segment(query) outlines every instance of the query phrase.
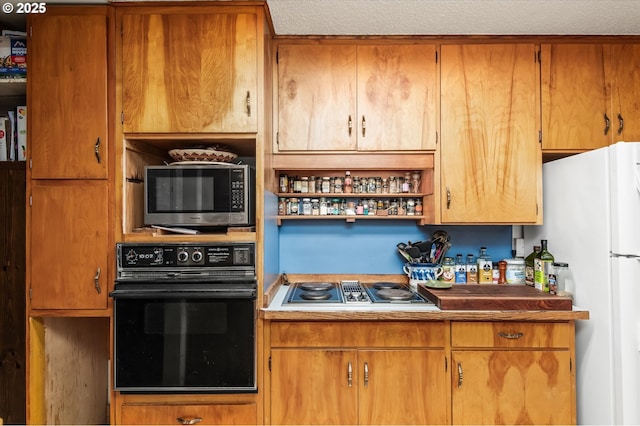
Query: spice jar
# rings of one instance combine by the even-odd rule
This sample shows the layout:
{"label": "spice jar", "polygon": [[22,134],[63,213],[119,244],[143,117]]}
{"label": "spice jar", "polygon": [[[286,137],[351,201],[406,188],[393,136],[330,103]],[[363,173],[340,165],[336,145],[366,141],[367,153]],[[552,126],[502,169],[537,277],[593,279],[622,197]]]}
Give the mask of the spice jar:
{"label": "spice jar", "polygon": [[505,259],[506,265],[505,277],[507,284],[525,284],[525,259],[512,258],[514,259]]}
{"label": "spice jar", "polygon": [[343,185],[343,189],[345,193],[352,193],[353,191],[353,180],[352,180],[350,171],[346,171]]}
{"label": "spice jar", "polygon": [[282,193],[287,193],[289,190],[289,182],[288,175],[286,174],[281,174],[279,177],[279,191]]}
{"label": "spice jar", "polygon": [[310,198],[303,198],[302,201],[302,215],[311,215],[311,202]]}
{"label": "spice jar", "polygon": [[334,180],[334,192],[337,193],[342,193],[343,191],[343,181],[341,177],[335,177]]}
{"label": "spice jar", "polygon": [[278,215],[281,216],[286,215],[286,203],[285,198],[279,198],[278,209]]}
{"label": "spice jar", "polygon": [[416,200],[415,209],[415,214],[419,216],[421,216],[423,213],[423,208],[422,201],[419,199]]}
{"label": "spice jar", "polygon": [[300,193],[309,193],[309,177],[305,176],[304,176],[300,178]]}
{"label": "spice jar", "polygon": [[421,173],[420,171],[416,171],[412,173],[411,188],[413,193],[418,193],[420,192],[421,182]]}
{"label": "spice jar", "polygon": [[328,214],[328,203],[326,199],[327,198],[322,197],[321,196],[319,205],[320,211],[319,215],[323,216]]}
{"label": "spice jar", "polygon": [[415,215],[415,200],[410,198],[411,199],[407,199],[406,204],[406,215],[411,216]]}
{"label": "spice jar", "polygon": [[330,177],[323,177],[322,180],[321,192],[324,193],[330,193],[330,187],[331,189],[330,182]]}
{"label": "spice jar", "polygon": [[299,213],[299,202],[298,198],[290,198],[289,201],[289,211],[291,215],[298,215]]}
{"label": "spice jar", "polygon": [[455,282],[455,260],[451,257],[445,257],[442,264],[442,271],[441,280],[445,282],[451,282],[451,283]]}
{"label": "spice jar", "polygon": [[389,193],[394,194],[398,193],[399,192],[398,187],[398,183],[395,176],[389,176]]}

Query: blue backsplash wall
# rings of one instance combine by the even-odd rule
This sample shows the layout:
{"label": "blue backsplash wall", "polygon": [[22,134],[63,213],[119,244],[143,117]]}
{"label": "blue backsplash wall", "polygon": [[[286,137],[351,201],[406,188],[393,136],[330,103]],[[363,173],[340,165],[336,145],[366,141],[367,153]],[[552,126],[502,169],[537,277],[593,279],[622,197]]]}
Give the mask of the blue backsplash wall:
{"label": "blue backsplash wall", "polygon": [[418,226],[413,222],[400,220],[396,221],[386,220],[382,221],[364,220],[348,223],[336,220],[300,221],[284,221],[281,226],[279,234],[280,268],[281,273],[390,274],[401,274],[404,261],[397,252],[396,243],[429,239],[435,230],[444,230],[450,234],[452,246],[447,255],[455,257],[456,253],[477,255],[481,246],[486,246],[488,254],[495,260],[511,257],[512,239],[512,226]]}

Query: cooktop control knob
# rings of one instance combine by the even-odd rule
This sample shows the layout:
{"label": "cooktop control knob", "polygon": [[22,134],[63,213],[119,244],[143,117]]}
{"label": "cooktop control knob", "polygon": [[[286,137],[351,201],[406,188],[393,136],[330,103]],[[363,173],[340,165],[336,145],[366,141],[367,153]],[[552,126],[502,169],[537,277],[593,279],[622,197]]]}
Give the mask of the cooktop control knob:
{"label": "cooktop control knob", "polygon": [[189,255],[187,251],[183,249],[182,251],[178,252],[177,256],[178,262],[184,263],[185,262],[189,260]]}
{"label": "cooktop control knob", "polygon": [[193,253],[192,254],[192,258],[193,262],[198,263],[200,263],[203,259],[203,255],[202,251],[199,250],[201,249],[195,249]]}

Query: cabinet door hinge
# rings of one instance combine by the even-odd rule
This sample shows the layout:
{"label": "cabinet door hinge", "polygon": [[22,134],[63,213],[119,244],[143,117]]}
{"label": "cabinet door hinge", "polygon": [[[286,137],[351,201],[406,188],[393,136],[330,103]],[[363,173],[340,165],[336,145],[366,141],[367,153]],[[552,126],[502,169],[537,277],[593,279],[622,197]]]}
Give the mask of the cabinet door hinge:
{"label": "cabinet door hinge", "polygon": [[271,370],[272,364],[272,360],[271,355],[268,360],[268,368],[270,372]]}

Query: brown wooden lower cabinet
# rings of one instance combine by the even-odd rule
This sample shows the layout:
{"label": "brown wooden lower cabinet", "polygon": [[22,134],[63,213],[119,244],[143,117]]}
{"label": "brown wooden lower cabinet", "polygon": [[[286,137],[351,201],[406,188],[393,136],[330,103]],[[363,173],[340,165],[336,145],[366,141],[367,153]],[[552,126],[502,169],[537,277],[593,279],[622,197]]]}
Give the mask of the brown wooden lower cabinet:
{"label": "brown wooden lower cabinet", "polygon": [[139,402],[122,404],[119,408],[115,424],[134,425],[176,425],[183,424],[216,425],[222,424],[229,425],[254,425],[259,424],[258,419],[257,406],[255,402],[243,402],[234,403],[230,402],[211,403],[201,402],[191,403],[187,402],[145,403]]}
{"label": "brown wooden lower cabinet", "polygon": [[416,322],[310,322],[292,323],[281,322],[271,324],[271,363],[270,424],[440,424],[448,422],[447,361],[444,349],[445,332],[443,323]]}
{"label": "brown wooden lower cabinet", "polygon": [[574,321],[362,321],[282,321],[270,322],[270,367],[264,423],[274,424],[576,424]]}
{"label": "brown wooden lower cabinet", "polygon": [[515,322],[453,322],[451,326],[452,350],[451,388],[452,396],[452,424],[576,424],[574,355],[574,322],[547,322],[537,323]]}

